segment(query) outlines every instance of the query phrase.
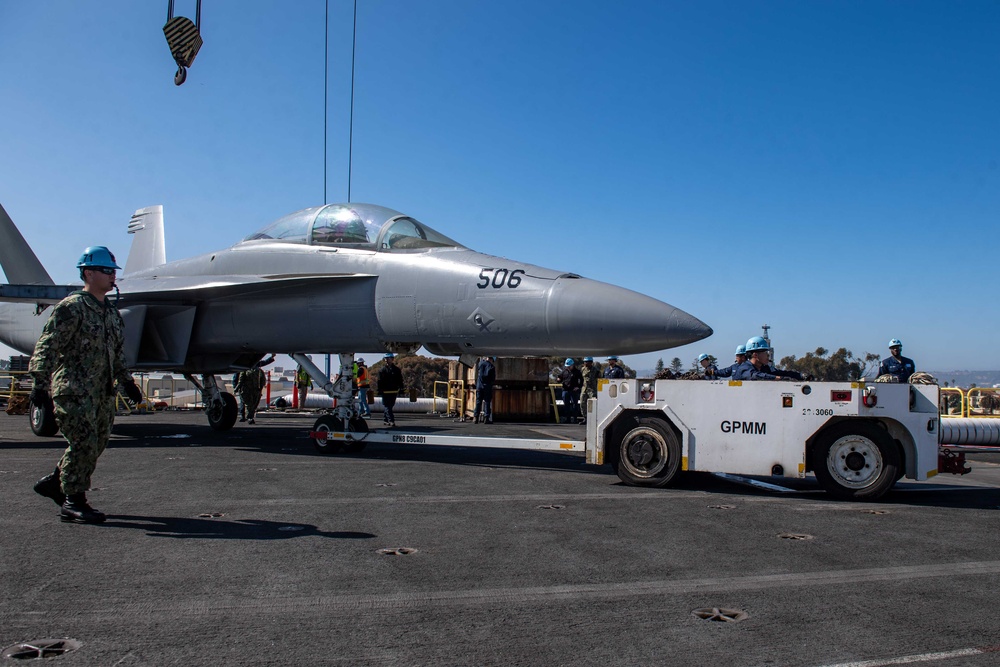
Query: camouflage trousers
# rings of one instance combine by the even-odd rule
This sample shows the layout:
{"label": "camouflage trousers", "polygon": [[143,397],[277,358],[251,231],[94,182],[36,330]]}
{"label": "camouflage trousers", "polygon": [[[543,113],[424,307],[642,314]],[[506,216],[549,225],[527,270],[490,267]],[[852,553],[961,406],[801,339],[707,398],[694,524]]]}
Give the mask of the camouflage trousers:
{"label": "camouflage trousers", "polygon": [[53,398],[56,421],[68,445],[59,463],[61,487],[64,493],[68,495],[86,492],[90,487],[91,477],[96,467],[97,461],[107,446],[114,418],[114,397],[96,400],[87,397],[75,396],[58,396]]}
{"label": "camouflage trousers", "polygon": [[239,394],[240,403],[243,407],[240,414],[248,419],[254,419],[263,393],[259,390],[252,390],[243,391],[241,390]]}

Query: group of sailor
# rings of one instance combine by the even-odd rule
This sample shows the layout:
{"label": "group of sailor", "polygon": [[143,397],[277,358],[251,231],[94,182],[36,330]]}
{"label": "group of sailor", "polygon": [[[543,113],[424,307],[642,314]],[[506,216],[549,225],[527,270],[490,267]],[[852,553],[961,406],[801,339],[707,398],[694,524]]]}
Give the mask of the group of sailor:
{"label": "group of sailor", "polygon": [[[730,378],[734,380],[804,380],[803,376],[795,371],[785,371],[774,368],[770,362],[771,349],[767,340],[761,336],[750,337],[746,344],[737,346],[735,353],[735,363],[730,366],[720,369],[715,366],[707,353],[699,354],[698,361],[704,370],[706,379]],[[899,339],[893,338],[888,342],[891,356],[879,363],[879,377],[890,376],[897,382],[906,383],[915,370],[914,360],[901,356],[902,344]]]}
{"label": "group of sailor", "polygon": [[737,380],[802,380],[803,376],[795,371],[784,371],[774,368],[770,363],[771,349],[767,340],[759,335],[749,339],[745,345],[737,346],[735,354],[735,363],[728,367],[719,369],[713,364],[709,355],[704,353],[699,356],[698,360],[705,372],[705,378],[715,379],[728,377]]}

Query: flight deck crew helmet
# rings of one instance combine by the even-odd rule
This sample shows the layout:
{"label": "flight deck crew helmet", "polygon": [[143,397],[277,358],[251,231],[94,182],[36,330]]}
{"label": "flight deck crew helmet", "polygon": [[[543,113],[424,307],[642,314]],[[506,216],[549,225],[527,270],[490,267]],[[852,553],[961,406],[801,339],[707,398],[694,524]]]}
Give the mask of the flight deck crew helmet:
{"label": "flight deck crew helmet", "polygon": [[705,360],[709,358],[709,355],[706,353],[701,353],[698,357],[698,362],[704,361]]}
{"label": "flight deck crew helmet", "polygon": [[748,340],[745,346],[745,353],[748,355],[755,351],[762,350],[770,350],[767,342],[764,338],[757,336],[758,337],[753,337]]}
{"label": "flight deck crew helmet", "polygon": [[594,361],[593,357],[589,357],[589,356],[584,358],[584,362],[592,362]]}
{"label": "flight deck crew helmet", "polygon": [[735,354],[737,355],[741,355],[746,356],[746,349],[745,345],[739,345],[736,349]]}
{"label": "flight deck crew helmet", "polygon": [[606,358],[609,361],[617,361],[620,359],[616,356],[610,356]]}
{"label": "flight deck crew helmet", "polygon": [[88,268],[112,268],[118,270],[122,269],[117,264],[114,256],[106,246],[92,246],[85,249],[78,262],[76,267],[81,269]]}
{"label": "flight deck crew helmet", "polygon": [[394,359],[395,355],[391,352],[386,352],[388,353],[385,353],[383,358],[386,359]]}
{"label": "flight deck crew helmet", "polygon": [[564,365],[567,367],[573,366],[575,363],[574,359],[568,357],[565,361]]}
{"label": "flight deck crew helmet", "polygon": [[894,338],[889,341],[889,346],[890,348],[895,347],[902,347],[902,342],[898,339]]}
{"label": "flight deck crew helmet", "polygon": [[365,360],[362,358],[358,358],[357,360],[357,364],[362,365],[366,364],[365,363]]}

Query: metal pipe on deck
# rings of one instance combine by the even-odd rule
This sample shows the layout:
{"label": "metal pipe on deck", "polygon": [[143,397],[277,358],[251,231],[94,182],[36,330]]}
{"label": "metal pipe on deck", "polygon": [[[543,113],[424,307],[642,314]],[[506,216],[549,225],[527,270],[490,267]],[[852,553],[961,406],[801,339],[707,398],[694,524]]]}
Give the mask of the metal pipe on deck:
{"label": "metal pipe on deck", "polygon": [[939,443],[943,445],[1000,445],[1000,419],[970,418],[942,418],[940,422]]}

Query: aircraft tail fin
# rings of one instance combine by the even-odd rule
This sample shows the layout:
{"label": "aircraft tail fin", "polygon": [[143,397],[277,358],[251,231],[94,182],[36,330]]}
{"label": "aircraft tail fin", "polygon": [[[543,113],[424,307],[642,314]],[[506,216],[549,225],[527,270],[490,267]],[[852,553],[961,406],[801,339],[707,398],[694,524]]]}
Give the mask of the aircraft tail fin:
{"label": "aircraft tail fin", "polygon": [[128,233],[134,235],[124,270],[125,275],[162,265],[166,263],[162,204],[137,210],[134,214],[128,224]]}
{"label": "aircraft tail fin", "polygon": [[0,265],[9,283],[27,285],[54,285],[53,281],[25,240],[4,208],[0,204]]}

